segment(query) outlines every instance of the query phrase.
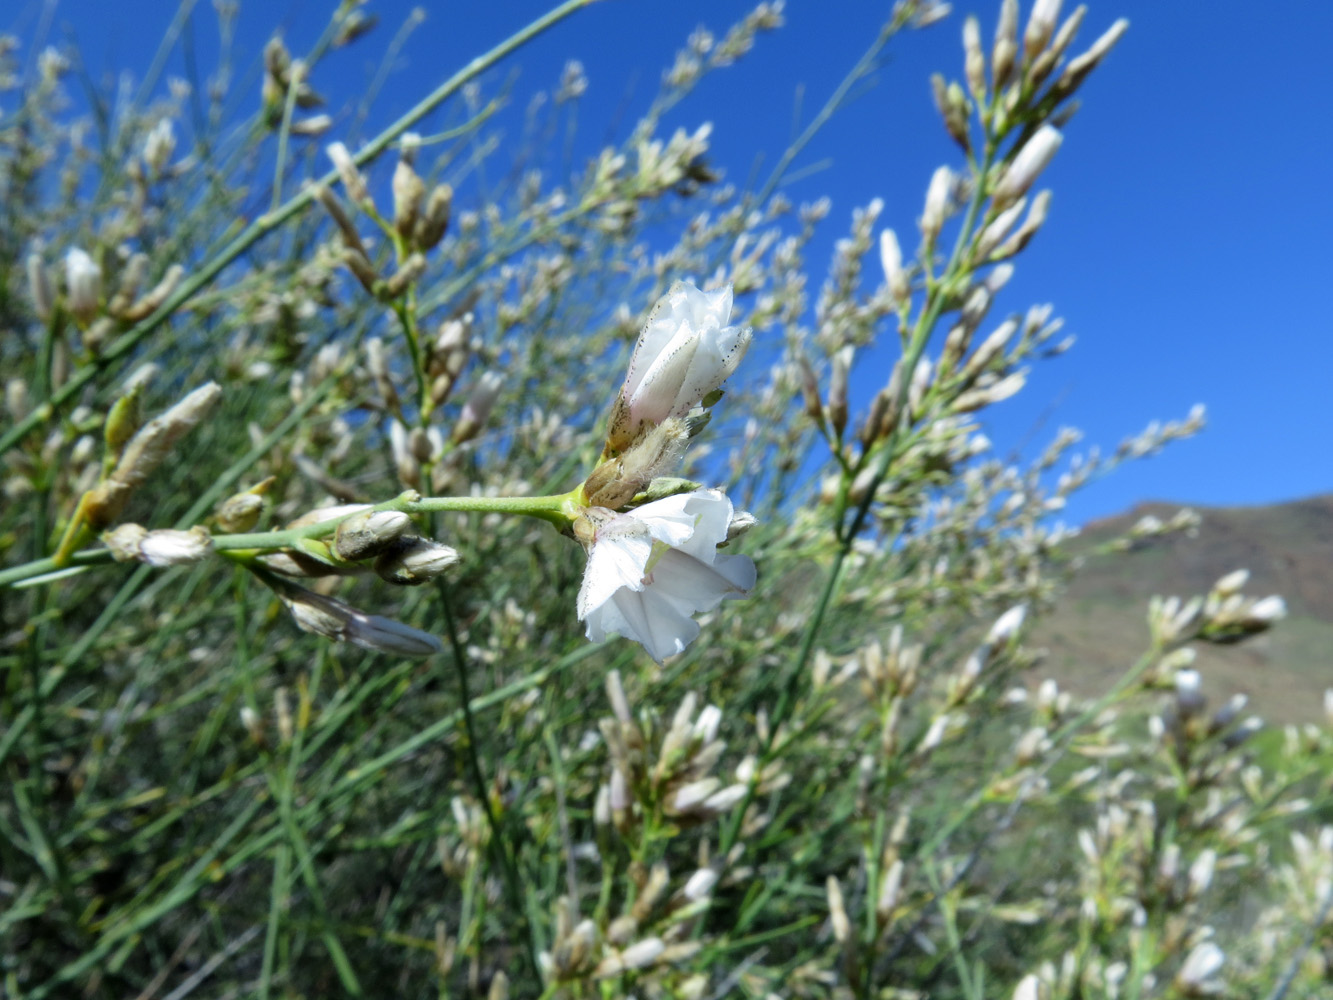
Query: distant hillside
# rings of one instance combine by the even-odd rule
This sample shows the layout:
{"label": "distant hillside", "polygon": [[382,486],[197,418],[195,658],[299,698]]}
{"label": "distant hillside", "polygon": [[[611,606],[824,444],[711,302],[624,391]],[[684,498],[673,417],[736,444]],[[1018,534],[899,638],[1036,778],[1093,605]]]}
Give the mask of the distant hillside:
{"label": "distant hillside", "polygon": [[[1198,665],[1210,696],[1223,698],[1238,690],[1250,696],[1252,709],[1272,722],[1315,721],[1323,718],[1323,690],[1333,686],[1333,494],[1265,507],[1196,509],[1204,519],[1197,536],[1157,540],[1137,551],[1089,559],[1054,613],[1038,628],[1033,640],[1050,651],[1044,670],[1082,693],[1100,692],[1142,652],[1147,642],[1146,609],[1152,594],[1202,595],[1222,574],[1244,567],[1252,572],[1245,592],[1257,596],[1278,593],[1287,601],[1289,616],[1274,632],[1234,647],[1199,646]],[[1166,520],[1183,505],[1149,501],[1122,515],[1087,525],[1082,543],[1089,546],[1122,533],[1147,513]]]}

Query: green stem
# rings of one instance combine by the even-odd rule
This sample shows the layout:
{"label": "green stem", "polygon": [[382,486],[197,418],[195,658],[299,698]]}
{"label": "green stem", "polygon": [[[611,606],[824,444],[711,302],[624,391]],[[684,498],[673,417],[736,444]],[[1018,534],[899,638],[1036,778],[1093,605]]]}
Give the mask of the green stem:
{"label": "green stem", "polygon": [[[422,497],[414,491],[408,491],[396,498],[368,508],[375,511],[399,511],[411,514],[450,512],[472,512],[514,514],[535,517],[564,528],[575,519],[579,505],[574,493],[540,497]],[[292,547],[302,540],[323,538],[333,534],[341,522],[361,511],[356,511],[343,516],[301,527],[269,532],[212,536],[213,548],[220,552],[263,552]],[[85,566],[112,562],[111,552],[104,548],[74,553],[62,567],[54,558],[35,560],[0,572],[0,586],[12,586],[50,574],[68,575]]]}

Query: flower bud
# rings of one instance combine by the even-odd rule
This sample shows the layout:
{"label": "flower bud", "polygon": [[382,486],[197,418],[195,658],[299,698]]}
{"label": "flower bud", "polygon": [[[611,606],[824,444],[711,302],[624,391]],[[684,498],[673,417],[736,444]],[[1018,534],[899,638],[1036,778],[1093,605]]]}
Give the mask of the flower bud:
{"label": "flower bud", "polygon": [[964,22],[963,31],[963,39],[965,51],[965,75],[973,96],[979,99],[986,94],[985,69],[985,58],[981,47],[980,28],[977,19],[970,15]]}
{"label": "flower bud", "polygon": [[909,300],[911,290],[910,279],[903,267],[901,248],[893,229],[885,229],[880,236],[880,252],[881,262],[892,298],[900,308]]}
{"label": "flower bud", "polygon": [[425,185],[408,160],[405,158],[398,161],[392,181],[395,227],[402,238],[410,239],[419,220],[422,206],[425,196]]}
{"label": "flower bud", "polygon": [[263,497],[255,493],[247,491],[235,494],[222,503],[216,512],[215,519],[218,526],[224,533],[241,533],[251,531],[258,522],[263,506]]}
{"label": "flower bud", "polygon": [[364,178],[343,142],[333,142],[326,147],[326,151],[341,179],[348,197],[358,206],[369,199],[369,193]]}
{"label": "flower bud", "polygon": [[144,160],[152,175],[157,176],[161,174],[167,165],[174,151],[176,143],[173,121],[169,118],[162,118],[152,129],[146,138],[144,146]]}
{"label": "flower bud", "polygon": [[336,530],[332,548],[335,555],[349,562],[362,560],[378,555],[394,544],[413,525],[410,516],[400,511],[378,511],[368,510],[354,515],[339,523]]}
{"label": "flower bud", "polygon": [[196,563],[206,558],[212,552],[212,541],[207,531],[200,526],[187,530],[162,529],[147,532],[140,544],[139,558],[150,566],[163,567]]}
{"label": "flower bud", "polygon": [[1013,158],[992,191],[992,197],[996,205],[1005,206],[1024,195],[1053,158],[1063,140],[1061,133],[1051,125],[1043,125],[1033,134]]}
{"label": "flower bud", "polygon": [[472,393],[463,407],[459,419],[454,428],[453,439],[457,444],[474,439],[486,422],[503,385],[503,378],[498,372],[488,371],[481,375]]}
{"label": "flower bud", "polygon": [[89,324],[99,310],[102,291],[102,270],[87,253],[79,248],[71,248],[65,256],[65,269],[68,307],[81,326]]}
{"label": "flower bud", "polygon": [[49,320],[53,304],[53,296],[49,274],[44,261],[38,253],[31,253],[26,261],[29,292],[35,313],[43,321]]}
{"label": "flower bud", "polygon": [[158,467],[179,440],[194,427],[222,396],[222,389],[215,383],[209,383],[188,394],[185,398],[138,430],[125,446],[114,469],[108,477],[85,497],[85,513],[90,527],[101,528],[114,521],[132,494]]}
{"label": "flower bud", "polygon": [[413,236],[414,243],[422,251],[432,249],[437,246],[445,234],[450,220],[453,192],[452,187],[445,182],[433,187],[426,201],[425,208],[418,220]]}
{"label": "flower bud", "polygon": [[996,620],[989,632],[986,640],[987,644],[993,647],[1006,645],[1017,634],[1025,619],[1027,607],[1024,603],[1008,610]]}
{"label": "flower bud", "polygon": [[1033,61],[1046,45],[1054,31],[1061,5],[1061,0],[1035,0],[1024,35],[1024,59],[1029,62]]}
{"label": "flower bud", "polygon": [[933,243],[938,237],[949,209],[954,178],[952,172],[947,166],[941,166],[933,173],[928,189],[923,214],[920,221],[920,228],[927,243]]}
{"label": "flower bud", "polygon": [[414,536],[401,538],[398,544],[381,554],[374,564],[375,571],[382,579],[398,585],[415,586],[429,581],[460,561],[457,551],[450,547],[434,541]]}
{"label": "flower bud", "polygon": [[736,368],[750,343],[750,328],[726,325],[732,310],[732,290],[730,286],[706,293],[687,283],[679,281],[652,309],[632,356],[627,377],[614,405],[607,439],[607,453],[622,453],[649,428],[673,417],[682,417],[716,390]]}

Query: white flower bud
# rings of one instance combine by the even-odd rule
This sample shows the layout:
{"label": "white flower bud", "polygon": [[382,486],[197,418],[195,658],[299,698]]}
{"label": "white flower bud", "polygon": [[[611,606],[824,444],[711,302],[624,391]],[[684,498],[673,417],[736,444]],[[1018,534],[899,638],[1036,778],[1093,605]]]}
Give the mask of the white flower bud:
{"label": "white flower bud", "polygon": [[988,633],[986,641],[989,646],[1004,646],[1017,634],[1025,619],[1027,606],[1020,604],[1008,610],[997,619]]}
{"label": "white flower bud", "polygon": [[687,881],[682,890],[683,897],[692,902],[696,902],[707,898],[718,879],[717,873],[712,868],[704,868],[695,871]]}
{"label": "white flower bud", "polygon": [[174,151],[176,143],[173,121],[169,118],[164,118],[157,122],[146,138],[144,146],[144,160],[153,175],[160,175],[167,165]]}
{"label": "white flower bud", "polygon": [[718,388],[736,368],[749,345],[752,331],[746,327],[727,325],[732,309],[732,289],[730,285],[712,292],[704,292],[686,282],[677,282],[652,310],[637,343],[626,378],[613,411],[608,439],[608,448],[617,453],[625,451],[646,430],[674,417],[682,417]]}
{"label": "white flower bud", "polygon": [[947,166],[941,166],[934,172],[928,188],[923,213],[920,222],[920,227],[926,241],[931,244],[938,238],[949,209],[951,193],[955,177]]}
{"label": "white flower bud", "polygon": [[394,620],[366,613],[334,598],[314,593],[289,584],[282,586],[279,596],[290,610],[297,625],[305,631],[316,633],[338,641],[349,641],[363,648],[406,656],[425,657],[443,651],[443,645],[437,637]]}
{"label": "white flower bud", "polygon": [[199,562],[206,558],[212,550],[212,540],[206,530],[199,526],[189,530],[162,529],[147,532],[140,545],[140,559],[150,565],[160,567],[181,565]]}
{"label": "white flower bud", "polygon": [[1225,963],[1225,955],[1218,945],[1210,941],[1206,941],[1192,948],[1176,977],[1176,984],[1188,995],[1200,995],[1216,992],[1218,984],[1213,981]]}
{"label": "white flower bud", "polygon": [[453,437],[457,443],[474,438],[487,421],[504,382],[503,378],[498,372],[488,371],[482,373],[470,396],[462,409],[458,422],[455,426]]}
{"label": "white flower bud", "polygon": [[992,191],[992,198],[997,205],[1007,205],[1024,195],[1051,161],[1063,141],[1061,133],[1052,126],[1043,124],[1017,153]]}
{"label": "white flower bud", "polygon": [[1034,973],[1024,976],[1015,989],[1011,1000],[1043,1000],[1045,993],[1041,980]]}
{"label": "white flower bud", "polygon": [[654,963],[665,950],[665,945],[661,938],[655,937],[650,937],[637,942],[621,953],[620,960],[625,969],[634,969],[643,968]]}
{"label": "white flower bud", "polygon": [[333,142],[326,147],[326,151],[340,177],[349,198],[359,204],[369,198],[368,190],[364,179],[347,148],[342,142]]}
{"label": "white flower bud", "polygon": [[884,229],[880,237],[880,251],[881,263],[892,298],[901,307],[910,297],[910,278],[903,267],[902,254],[897,237],[892,229]]}
{"label": "white flower bud", "polygon": [[843,895],[839,881],[835,876],[829,875],[826,881],[826,891],[832,927],[835,939],[840,943],[844,943],[850,939],[852,929],[850,920],[846,910]]}
{"label": "white flower bud", "polygon": [[99,309],[102,290],[102,272],[91,256],[80,248],[71,248],[65,256],[65,267],[68,307],[80,324],[87,324],[95,317]]}
{"label": "white flower bud", "polygon": [[1277,595],[1271,595],[1257,601],[1248,609],[1247,618],[1255,622],[1270,625],[1286,617],[1287,611],[1284,599]]}

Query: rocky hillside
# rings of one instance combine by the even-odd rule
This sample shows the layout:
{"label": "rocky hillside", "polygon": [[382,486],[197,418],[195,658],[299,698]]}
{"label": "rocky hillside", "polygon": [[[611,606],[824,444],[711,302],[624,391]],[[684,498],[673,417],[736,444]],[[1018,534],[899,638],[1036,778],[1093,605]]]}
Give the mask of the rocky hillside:
{"label": "rocky hillside", "polygon": [[[1323,691],[1333,686],[1333,494],[1276,505],[1244,508],[1196,508],[1204,520],[1196,536],[1159,539],[1137,551],[1090,558],[1057,608],[1040,627],[1033,638],[1050,652],[1043,670],[1085,694],[1099,691],[1138,657],[1147,643],[1146,608],[1152,594],[1188,596],[1205,593],[1213,582],[1232,569],[1247,568],[1252,572],[1246,592],[1256,596],[1277,593],[1286,599],[1290,616],[1274,632],[1234,647],[1200,647],[1198,665],[1210,696],[1225,697],[1238,690],[1250,696],[1252,709],[1272,722],[1315,721],[1323,717]],[[1089,547],[1121,534],[1147,513],[1166,521],[1181,505],[1149,502],[1119,516],[1087,525],[1081,543]]]}

